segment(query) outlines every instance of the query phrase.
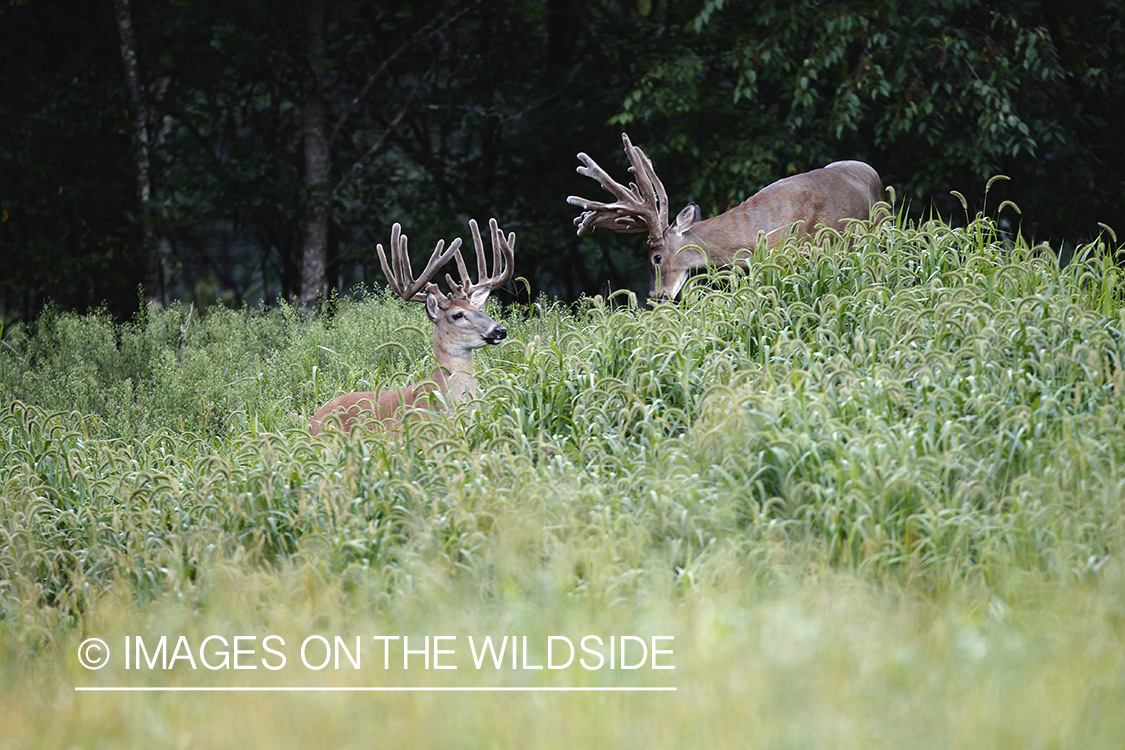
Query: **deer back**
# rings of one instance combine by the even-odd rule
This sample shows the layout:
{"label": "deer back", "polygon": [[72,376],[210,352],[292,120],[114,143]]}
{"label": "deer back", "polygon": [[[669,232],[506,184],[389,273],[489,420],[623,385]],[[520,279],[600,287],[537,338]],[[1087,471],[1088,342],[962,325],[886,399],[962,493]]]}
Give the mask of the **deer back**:
{"label": "deer back", "polygon": [[757,247],[760,232],[764,235],[769,247],[775,246],[792,233],[810,234],[820,225],[842,232],[846,229],[846,219],[868,220],[874,204],[882,198],[882,184],[876,171],[865,163],[856,161],[839,161],[824,167],[776,181],[728,211],[712,218],[670,228],[666,236],[665,248],[674,251],[694,242],[704,242],[712,264],[730,263],[738,251]]}
{"label": "deer back", "polygon": [[317,411],[310,423],[310,433],[315,436],[336,423],[347,433],[355,429],[379,430],[396,438],[407,412],[413,410],[416,405],[425,406],[425,396],[440,386],[431,379],[396,390],[373,391],[344,393],[331,400]]}

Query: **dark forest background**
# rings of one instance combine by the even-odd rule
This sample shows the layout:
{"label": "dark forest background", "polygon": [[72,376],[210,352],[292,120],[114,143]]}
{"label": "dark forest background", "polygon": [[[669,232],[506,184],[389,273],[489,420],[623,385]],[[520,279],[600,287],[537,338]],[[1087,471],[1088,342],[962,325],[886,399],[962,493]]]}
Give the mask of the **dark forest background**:
{"label": "dark forest background", "polygon": [[[968,198],[970,214],[1013,200],[1002,220],[1029,239],[1061,249],[1096,238],[1104,224],[1124,232],[1125,164],[1121,114],[1125,93],[1125,0],[1070,2],[891,1],[863,3],[618,0],[435,1],[259,0],[0,0],[0,324],[35,316],[47,301],[78,310],[104,305],[117,316],[130,316],[141,300],[241,304],[285,297],[310,301],[329,290],[383,282],[373,248],[401,221],[418,257],[442,237],[467,236],[466,221],[494,217],[517,236],[517,273],[531,284],[518,293],[572,298],[613,288],[643,288],[647,279],[640,235],[576,237],[567,194],[600,198],[601,188],[575,173],[577,151],[587,151],[621,181],[628,177],[619,139],[623,129],[650,155],[670,193],[673,214],[688,200],[700,204],[705,216],[720,212],[776,179],[844,158],[871,162],[910,213],[965,220],[956,190]],[[983,206],[985,183],[997,173],[1012,179],[995,184]]]}

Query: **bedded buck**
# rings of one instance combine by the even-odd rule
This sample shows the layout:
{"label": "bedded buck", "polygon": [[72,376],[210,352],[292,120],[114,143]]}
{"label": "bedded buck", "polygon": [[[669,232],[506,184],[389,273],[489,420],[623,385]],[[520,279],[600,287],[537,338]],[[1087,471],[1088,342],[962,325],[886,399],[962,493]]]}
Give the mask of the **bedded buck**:
{"label": "bedded buck", "polygon": [[675,298],[694,268],[744,263],[750,251],[762,245],[771,249],[793,234],[811,235],[819,225],[843,232],[849,219],[869,220],[873,205],[884,198],[881,179],[872,167],[860,161],[841,161],[772,183],[731,210],[703,221],[698,206],[689,203],[669,225],[667,194],[650,161],[623,133],[622,138],[635,180],[627,187],[616,182],[588,155],[580,152],[577,157],[584,165],[577,168],[578,173],[595,179],[617,199],[609,204],[569,195],[567,202],[584,210],[574,221],[581,237],[599,227],[618,232],[648,232],[649,258],[651,267],[650,298]]}
{"label": "bedded buck", "polygon": [[[475,398],[477,385],[474,350],[483,346],[499,344],[507,335],[507,330],[483,312],[491,292],[511,279],[514,271],[514,232],[505,237],[493,218],[489,223],[493,253],[492,275],[487,276],[485,252],[476,221],[469,222],[476,250],[479,281],[472,283],[460,251],[461,240],[457,237],[443,253],[444,240],[439,240],[422,274],[415,280],[410,264],[407,239],[398,223],[393,224],[390,243],[391,263],[389,267],[382,245],[377,246],[380,261],[392,289],[405,300],[425,303],[426,312],[434,324],[433,345],[437,366],[429,378],[397,390],[346,393],[336,397],[317,411],[310,424],[312,435],[337,424],[349,432],[359,426],[382,430],[390,437],[398,437],[403,421],[411,414],[425,418],[425,410],[433,411]],[[460,285],[445,275],[452,293],[445,295],[431,279],[451,258],[455,260],[461,279]]]}

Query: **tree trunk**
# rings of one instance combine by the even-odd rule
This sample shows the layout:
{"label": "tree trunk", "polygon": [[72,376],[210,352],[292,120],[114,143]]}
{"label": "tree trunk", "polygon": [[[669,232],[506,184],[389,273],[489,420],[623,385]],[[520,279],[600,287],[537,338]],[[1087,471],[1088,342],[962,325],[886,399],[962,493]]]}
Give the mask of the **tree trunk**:
{"label": "tree trunk", "polygon": [[132,27],[129,0],[115,0],[115,13],[126,80],[132,102],[132,137],[140,218],[144,253],[143,284],[146,302],[163,307],[167,305],[167,241],[157,233],[152,223],[149,207],[152,199],[152,184],[150,172],[148,126],[147,114],[137,60],[135,40]]}
{"label": "tree trunk", "polygon": [[307,65],[308,69],[307,94],[304,110],[304,138],[306,199],[300,285],[300,302],[307,307],[312,306],[319,296],[327,294],[329,287],[327,275],[327,256],[329,213],[329,170],[330,164],[327,132],[324,84],[325,74],[325,0],[309,0]]}

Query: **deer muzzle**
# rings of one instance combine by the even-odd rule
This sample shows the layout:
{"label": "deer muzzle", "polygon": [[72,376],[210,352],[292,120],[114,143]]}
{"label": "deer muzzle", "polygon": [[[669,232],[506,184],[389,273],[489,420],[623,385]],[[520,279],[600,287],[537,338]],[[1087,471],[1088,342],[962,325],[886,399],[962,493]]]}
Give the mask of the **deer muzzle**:
{"label": "deer muzzle", "polygon": [[507,330],[501,326],[497,326],[482,337],[488,345],[495,345],[507,337]]}

